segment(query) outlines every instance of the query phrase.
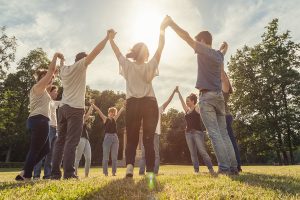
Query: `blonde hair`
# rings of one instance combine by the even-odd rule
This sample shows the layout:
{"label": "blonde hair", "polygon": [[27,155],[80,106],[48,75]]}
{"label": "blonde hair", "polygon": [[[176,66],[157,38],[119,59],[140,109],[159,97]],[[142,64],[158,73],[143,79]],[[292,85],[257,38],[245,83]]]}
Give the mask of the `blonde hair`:
{"label": "blonde hair", "polygon": [[131,58],[136,61],[139,60],[148,61],[149,55],[149,51],[147,45],[144,43],[140,42],[140,43],[135,44],[128,54],[126,54],[126,58]]}
{"label": "blonde hair", "polygon": [[118,110],[117,112],[117,108],[113,107],[111,107],[108,109],[108,113],[112,112],[116,114],[117,114]]}

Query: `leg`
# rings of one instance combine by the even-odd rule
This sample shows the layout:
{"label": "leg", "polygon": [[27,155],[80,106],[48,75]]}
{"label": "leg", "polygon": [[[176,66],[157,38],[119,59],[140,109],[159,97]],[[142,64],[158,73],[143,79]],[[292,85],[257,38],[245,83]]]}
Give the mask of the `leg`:
{"label": "leg", "polygon": [[188,148],[189,148],[191,159],[194,167],[194,171],[197,172],[199,172],[199,162],[197,154],[197,149],[193,140],[193,138],[192,133],[185,133],[185,136]]}
{"label": "leg", "polygon": [[157,174],[158,174],[160,162],[159,146],[159,136],[160,135],[156,134],[154,136],[154,146],[155,156],[155,160],[154,173]]}
{"label": "leg", "polygon": [[112,167],[112,174],[114,175],[116,174],[117,166],[118,151],[119,147],[119,140],[117,134],[114,134],[113,137],[113,142],[111,147],[111,151]]}
{"label": "leg", "polygon": [[229,136],[235,152],[237,162],[237,166],[238,170],[241,170],[241,163],[240,154],[236,140],[232,129],[232,122],[233,120],[232,115],[228,114],[230,115],[226,115],[226,119],[227,131]]}
{"label": "leg", "polygon": [[42,160],[34,166],[34,173],[33,178],[39,179],[40,178],[41,170],[43,162],[43,160]]}
{"label": "leg", "polygon": [[139,140],[139,134],[141,123],[141,118],[140,99],[131,98],[127,100],[126,111],[126,130],[127,136],[126,153],[125,151],[126,157],[126,165],[130,164],[133,166],[135,162],[136,150]]}
{"label": "leg", "polygon": [[51,178],[56,179],[60,179],[61,177],[61,171],[60,169],[62,161],[63,153],[63,149],[64,149],[67,131],[67,120],[65,116],[65,114],[66,104],[58,109],[58,131],[56,140],[54,145],[53,152],[52,161],[52,165]]}
{"label": "leg", "polygon": [[56,128],[50,126],[49,139],[50,146],[50,150],[48,154],[46,155],[44,165],[44,177],[42,178],[46,179],[49,179],[51,175],[51,161],[52,157],[53,145],[54,139],[56,135]]}
{"label": "leg", "polygon": [[103,159],[102,163],[103,169],[103,174],[108,175],[108,166],[110,150],[112,143],[112,139],[110,135],[111,134],[105,134],[104,140],[103,143]]}
{"label": "leg", "polygon": [[69,106],[68,105],[66,110],[67,126],[67,132],[65,144],[64,149],[63,161],[64,174],[64,178],[66,179],[70,178],[75,177],[75,170],[74,166],[75,158],[75,154],[76,148],[80,140],[81,135],[83,127],[83,121],[84,109],[73,108]]}
{"label": "leg", "polygon": [[[223,139],[221,135],[217,118],[216,111],[214,105],[214,103],[215,105],[213,93],[210,98],[210,94],[208,93],[204,93],[200,98],[200,112],[202,120],[208,132],[208,134],[211,140],[216,157],[218,162],[219,170],[222,171],[229,171],[230,169],[230,163],[226,149]],[[209,94],[208,95],[207,99],[205,98],[205,94]]]}
{"label": "leg", "polygon": [[85,161],[85,177],[88,177],[90,169],[91,163],[91,147],[88,139],[84,139],[86,140],[85,143],[84,153]]}
{"label": "leg", "polygon": [[146,170],[146,172],[154,172],[155,155],[154,146],[154,135],[155,131],[158,121],[158,114],[159,116],[157,102],[155,99],[143,98],[142,110],[143,122],[143,142],[145,149]]}
{"label": "leg", "polygon": [[197,148],[206,166],[208,167],[209,171],[213,171],[213,167],[210,156],[209,156],[205,147],[205,140],[204,133],[200,131],[196,131],[193,135],[194,136],[194,140]]}
{"label": "leg", "polygon": [[78,175],[78,169],[80,161],[84,151],[85,145],[85,140],[84,138],[80,138],[80,141],[76,149],[75,164],[75,174]]}
{"label": "leg", "polygon": [[139,173],[140,175],[144,175],[145,173],[145,149],[143,144],[141,148],[142,152],[142,157],[139,164]]}
{"label": "leg", "polygon": [[26,159],[24,167],[24,177],[27,178],[31,178],[33,169],[36,164],[41,161],[44,157],[49,151],[49,142],[48,138],[49,126],[49,120],[43,117],[39,117],[39,118],[32,119],[32,118],[28,119],[29,131],[30,129],[31,135],[31,140],[29,152]]}

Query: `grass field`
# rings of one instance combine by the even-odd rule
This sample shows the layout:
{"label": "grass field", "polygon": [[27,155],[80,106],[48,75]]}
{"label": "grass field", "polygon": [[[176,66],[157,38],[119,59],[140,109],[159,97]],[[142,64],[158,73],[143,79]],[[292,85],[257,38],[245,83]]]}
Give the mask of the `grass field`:
{"label": "grass field", "polygon": [[[231,177],[220,175],[216,178],[212,177],[208,174],[207,170],[202,167],[202,172],[194,176],[192,166],[187,166],[169,165],[160,167],[160,174],[157,178],[156,185],[153,190],[149,189],[146,177],[137,175],[138,171],[135,168],[135,175],[133,179],[124,179],[125,168],[118,169],[118,175],[115,177],[110,176],[106,177],[100,173],[102,169],[93,167],[89,178],[82,178],[79,180],[71,180],[53,181],[47,180],[33,181],[25,183],[19,183],[13,180],[17,172],[15,169],[0,169],[0,199],[16,199],[20,200],[27,199],[36,199],[40,200],[47,199],[107,199],[111,200],[118,199],[178,199],[182,200],[187,199],[283,199],[300,199],[300,166],[247,166],[243,167],[244,172],[237,176]],[[80,176],[83,177],[83,169],[80,169]]]}

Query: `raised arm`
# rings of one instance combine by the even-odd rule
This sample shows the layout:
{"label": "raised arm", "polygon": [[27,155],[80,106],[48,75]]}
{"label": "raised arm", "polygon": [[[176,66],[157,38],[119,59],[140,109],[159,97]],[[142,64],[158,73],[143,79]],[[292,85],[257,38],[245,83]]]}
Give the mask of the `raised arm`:
{"label": "raised arm", "polygon": [[125,109],[126,108],[122,107],[114,118],[115,121],[117,121],[117,120]]}
{"label": "raised arm", "polygon": [[173,91],[171,95],[169,97],[167,101],[162,105],[164,111],[166,108],[169,104],[173,98],[175,93],[178,89],[177,87],[179,86],[177,86]]}
{"label": "raised arm", "polygon": [[55,53],[51,62],[48,68],[48,70],[45,76],[34,85],[34,89],[35,93],[40,94],[46,89],[50,82],[53,77],[54,74],[56,70],[56,66],[57,58],[63,59],[63,55],[60,53]]}
{"label": "raised arm", "polygon": [[219,50],[225,57],[226,52],[227,54],[228,47],[228,43],[224,41],[221,46]]}
{"label": "raised arm", "polygon": [[159,63],[161,56],[165,43],[165,30],[169,23],[170,23],[170,19],[169,18],[171,17],[166,16],[162,22],[160,28],[159,42],[158,47],[153,57],[155,58],[158,63]]}
{"label": "raised arm", "polygon": [[117,34],[114,30],[110,30],[108,36],[109,34],[109,41],[113,50],[114,53],[117,59],[119,59],[119,58],[122,54],[119,49],[117,45],[115,44],[114,39],[115,35]]}
{"label": "raised arm", "polygon": [[89,118],[93,110],[93,108],[94,107],[90,106],[88,111],[84,116],[84,122],[86,122]]}
{"label": "raised arm", "polygon": [[222,91],[226,93],[230,92],[230,87],[231,87],[229,78],[228,77],[225,71],[224,70],[224,64],[221,70],[221,77],[222,87]]}
{"label": "raised arm", "polygon": [[176,92],[177,92],[180,100],[183,108],[185,112],[188,112],[189,109],[185,103],[185,102],[178,88],[178,86]]}
{"label": "raised arm", "polygon": [[188,45],[194,49],[195,49],[196,45],[196,41],[190,36],[188,32],[184,30],[180,27],[170,18],[169,19],[170,21],[169,26],[175,31],[178,36],[182,38],[182,39],[188,43]]}
{"label": "raised arm", "polygon": [[85,66],[88,66],[96,57],[104,48],[108,40],[108,33],[105,38],[93,49],[91,53],[88,54],[85,61]]}
{"label": "raised arm", "polygon": [[95,104],[92,104],[93,107],[99,115],[100,117],[103,121],[103,123],[105,123],[107,118]]}

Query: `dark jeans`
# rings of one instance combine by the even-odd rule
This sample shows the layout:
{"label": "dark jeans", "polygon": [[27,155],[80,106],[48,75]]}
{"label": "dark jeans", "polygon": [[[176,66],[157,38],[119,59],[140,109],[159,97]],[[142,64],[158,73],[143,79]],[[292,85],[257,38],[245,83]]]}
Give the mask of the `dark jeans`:
{"label": "dark jeans", "polygon": [[146,171],[149,172],[153,172],[154,170],[155,157],[154,144],[153,139],[154,141],[154,135],[155,131],[158,121],[158,107],[156,99],[153,97],[145,97],[141,98],[131,98],[127,100],[126,111],[126,130],[127,134],[126,157],[126,165],[130,164],[134,165],[136,153],[136,149],[139,141],[139,135],[141,124],[143,122],[143,144],[145,149]]}
{"label": "dark jeans", "polygon": [[53,148],[56,137],[56,127],[54,127],[50,126],[49,137],[50,148],[50,152],[38,163],[35,165],[34,169],[34,173],[33,177],[36,178],[40,178],[41,170],[43,163],[44,160],[44,179],[49,179],[51,175],[51,171],[52,165],[51,163],[52,157]]}
{"label": "dark jeans", "polygon": [[238,169],[241,169],[241,162],[239,149],[233,132],[232,125],[233,119],[232,115],[228,114],[226,116],[227,131],[231,141],[234,149],[237,162],[238,165],[237,166]]}
{"label": "dark jeans", "polygon": [[29,130],[31,137],[30,147],[28,152],[23,170],[24,170],[24,177],[27,178],[31,178],[34,166],[40,161],[49,153],[50,147],[48,136],[49,132],[49,119],[46,117],[42,115],[34,115],[36,116],[29,117],[27,121],[27,126]]}
{"label": "dark jeans", "polygon": [[76,108],[71,107],[67,105],[64,105],[58,109],[58,136],[56,141],[54,147],[52,162],[52,170],[51,174],[52,178],[60,178],[61,174],[60,167],[63,159],[64,178],[71,178],[75,176],[75,169],[74,165],[76,148],[80,140],[81,134],[83,127],[83,121],[84,109]]}

